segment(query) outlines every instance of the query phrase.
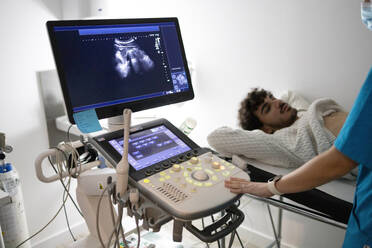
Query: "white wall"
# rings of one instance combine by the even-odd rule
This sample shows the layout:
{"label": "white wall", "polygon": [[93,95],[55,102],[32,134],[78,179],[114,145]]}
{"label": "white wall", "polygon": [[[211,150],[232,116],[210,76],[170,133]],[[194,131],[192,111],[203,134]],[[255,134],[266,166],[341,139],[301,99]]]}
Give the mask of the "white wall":
{"label": "white wall", "polygon": [[[372,63],[372,33],[362,26],[360,19],[359,1],[341,0],[322,1],[318,0],[277,1],[271,0],[194,0],[172,1],[168,0],[148,1],[142,0],[132,1],[108,0],[110,4],[110,15],[123,18],[136,17],[156,17],[175,16],[179,17],[184,42],[188,58],[192,60],[197,70],[196,99],[179,107],[160,108],[159,112],[168,113],[166,117],[177,125],[187,116],[194,116],[199,124],[191,136],[201,147],[207,145],[205,137],[213,128],[223,125],[236,126],[238,103],[250,88],[259,86],[278,92],[287,89],[296,90],[312,100],[319,97],[331,96],[349,110]],[[59,0],[0,0],[0,32],[3,36],[0,40],[0,87],[1,131],[6,133],[8,142],[16,148],[9,158],[16,166],[23,180],[23,189],[30,232],[35,232],[53,216],[61,202],[61,187],[57,184],[42,184],[36,179],[33,166],[34,157],[48,146],[46,127],[36,75],[36,71],[55,68],[45,28],[45,21],[61,16],[61,9]],[[336,247],[342,243],[343,231],[299,218],[289,218],[283,231],[285,242],[298,247]],[[246,210],[253,223],[250,227],[263,233],[271,234],[268,223],[258,205],[253,205]],[[62,214],[50,227],[33,240],[34,244],[67,228]],[[73,208],[69,206],[72,225],[82,221]],[[303,230],[302,235],[290,235],[291,229]],[[305,237],[314,234],[312,238]]]}
{"label": "white wall", "polygon": [[[20,174],[30,234],[34,233],[46,224],[53,216],[61,205],[62,199],[62,190],[60,184],[45,184],[38,181],[35,174],[34,161],[37,155],[48,147],[48,140],[44,115],[36,71],[49,69],[55,67],[45,27],[46,20],[55,19],[61,13],[60,2],[52,0],[45,1],[39,0],[1,0],[0,5],[0,31],[1,35],[0,44],[0,107],[1,118],[0,131],[6,133],[8,143],[14,147],[14,151],[8,156],[8,161],[13,163]],[[35,238],[33,243],[58,232],[66,228],[63,211],[59,218],[41,234]],[[77,222],[78,218],[75,211],[70,207],[70,214]]]}

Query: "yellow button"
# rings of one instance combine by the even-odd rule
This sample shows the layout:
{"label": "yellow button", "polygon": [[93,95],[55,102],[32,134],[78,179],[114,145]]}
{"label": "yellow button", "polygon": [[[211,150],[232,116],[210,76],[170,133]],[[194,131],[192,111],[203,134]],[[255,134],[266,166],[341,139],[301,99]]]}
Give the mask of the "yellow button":
{"label": "yellow button", "polygon": [[162,182],[165,181],[165,177],[164,179],[163,177],[158,180]]}
{"label": "yellow button", "polygon": [[204,186],[209,187],[213,185],[211,182],[208,182],[204,183]]}
{"label": "yellow button", "polygon": [[187,170],[191,172],[192,170],[192,168],[187,168]]}
{"label": "yellow button", "polygon": [[201,186],[204,185],[200,182],[194,182],[193,184],[197,186]]}
{"label": "yellow button", "polygon": [[185,171],[183,175],[185,176],[183,177],[188,177],[189,175],[189,173]]}
{"label": "yellow button", "polygon": [[216,161],[212,163],[212,168],[218,170],[216,169],[220,169],[220,163]]}
{"label": "yellow button", "polygon": [[212,176],[212,180],[215,181],[219,180],[218,179],[218,177],[216,176]]}
{"label": "yellow button", "polygon": [[186,181],[192,184],[193,182],[193,180],[192,179],[188,177],[187,179],[186,177]]}
{"label": "yellow button", "polygon": [[192,157],[190,160],[191,163],[193,164],[197,164],[199,161],[200,160],[196,157]]}
{"label": "yellow button", "polygon": [[165,179],[170,179],[171,178],[168,174],[167,176],[166,174]]}
{"label": "yellow button", "polygon": [[163,171],[159,173],[161,176],[165,176],[167,174]]}
{"label": "yellow button", "polygon": [[181,170],[181,166],[178,164],[174,164],[172,167],[172,171],[177,172],[179,172]]}
{"label": "yellow button", "polygon": [[150,180],[146,178],[146,179],[143,180],[144,183],[150,183]]}

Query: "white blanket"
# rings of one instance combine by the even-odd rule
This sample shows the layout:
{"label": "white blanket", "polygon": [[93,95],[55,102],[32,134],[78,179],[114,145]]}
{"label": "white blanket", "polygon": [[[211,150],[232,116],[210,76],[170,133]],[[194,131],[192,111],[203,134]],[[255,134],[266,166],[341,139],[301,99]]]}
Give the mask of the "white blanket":
{"label": "white blanket", "polygon": [[227,127],[222,127],[217,129],[208,135],[207,139],[210,146],[223,155],[231,157],[233,155],[242,155],[248,158],[252,158],[265,163],[275,166],[289,168],[295,168],[300,166],[317,155],[329,149],[333,144],[336,138],[324,125],[323,116],[327,115],[333,112],[344,111],[341,106],[331,99],[320,99],[313,102],[309,107],[294,124],[287,128],[280,129],[273,134],[268,134],[260,130],[249,131],[238,129],[234,129]]}

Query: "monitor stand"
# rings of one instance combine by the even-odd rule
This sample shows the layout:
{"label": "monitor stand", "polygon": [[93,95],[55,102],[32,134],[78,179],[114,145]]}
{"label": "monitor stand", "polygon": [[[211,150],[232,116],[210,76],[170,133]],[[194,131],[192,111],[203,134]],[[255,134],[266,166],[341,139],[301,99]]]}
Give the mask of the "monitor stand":
{"label": "monitor stand", "polygon": [[123,129],[124,121],[124,119],[122,115],[118,116],[108,118],[108,127],[109,131],[115,131],[121,129]]}
{"label": "monitor stand", "polygon": [[[136,114],[132,115],[132,126],[135,125],[150,121],[152,121],[160,118],[161,117],[155,114],[149,113],[143,114],[142,112],[140,116],[136,115],[138,113],[134,113]],[[123,129],[124,121],[124,120],[123,116],[114,116],[116,117],[111,117],[107,119],[107,127],[110,132],[115,131],[121,129]]]}

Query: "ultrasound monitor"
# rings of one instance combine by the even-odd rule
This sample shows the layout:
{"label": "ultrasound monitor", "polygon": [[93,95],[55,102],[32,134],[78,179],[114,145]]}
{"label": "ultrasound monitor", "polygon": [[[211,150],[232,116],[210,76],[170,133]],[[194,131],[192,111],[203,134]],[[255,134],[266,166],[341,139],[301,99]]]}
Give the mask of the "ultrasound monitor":
{"label": "ultrasound monitor", "polygon": [[95,109],[98,119],[112,117],[121,115],[124,108],[130,108],[133,112],[189,100],[194,97],[190,76],[177,18],[157,18],[153,19],[120,19],[98,20],[58,21],[47,21],[47,26],[67,111],[70,122],[74,124],[73,114],[82,111]]}

